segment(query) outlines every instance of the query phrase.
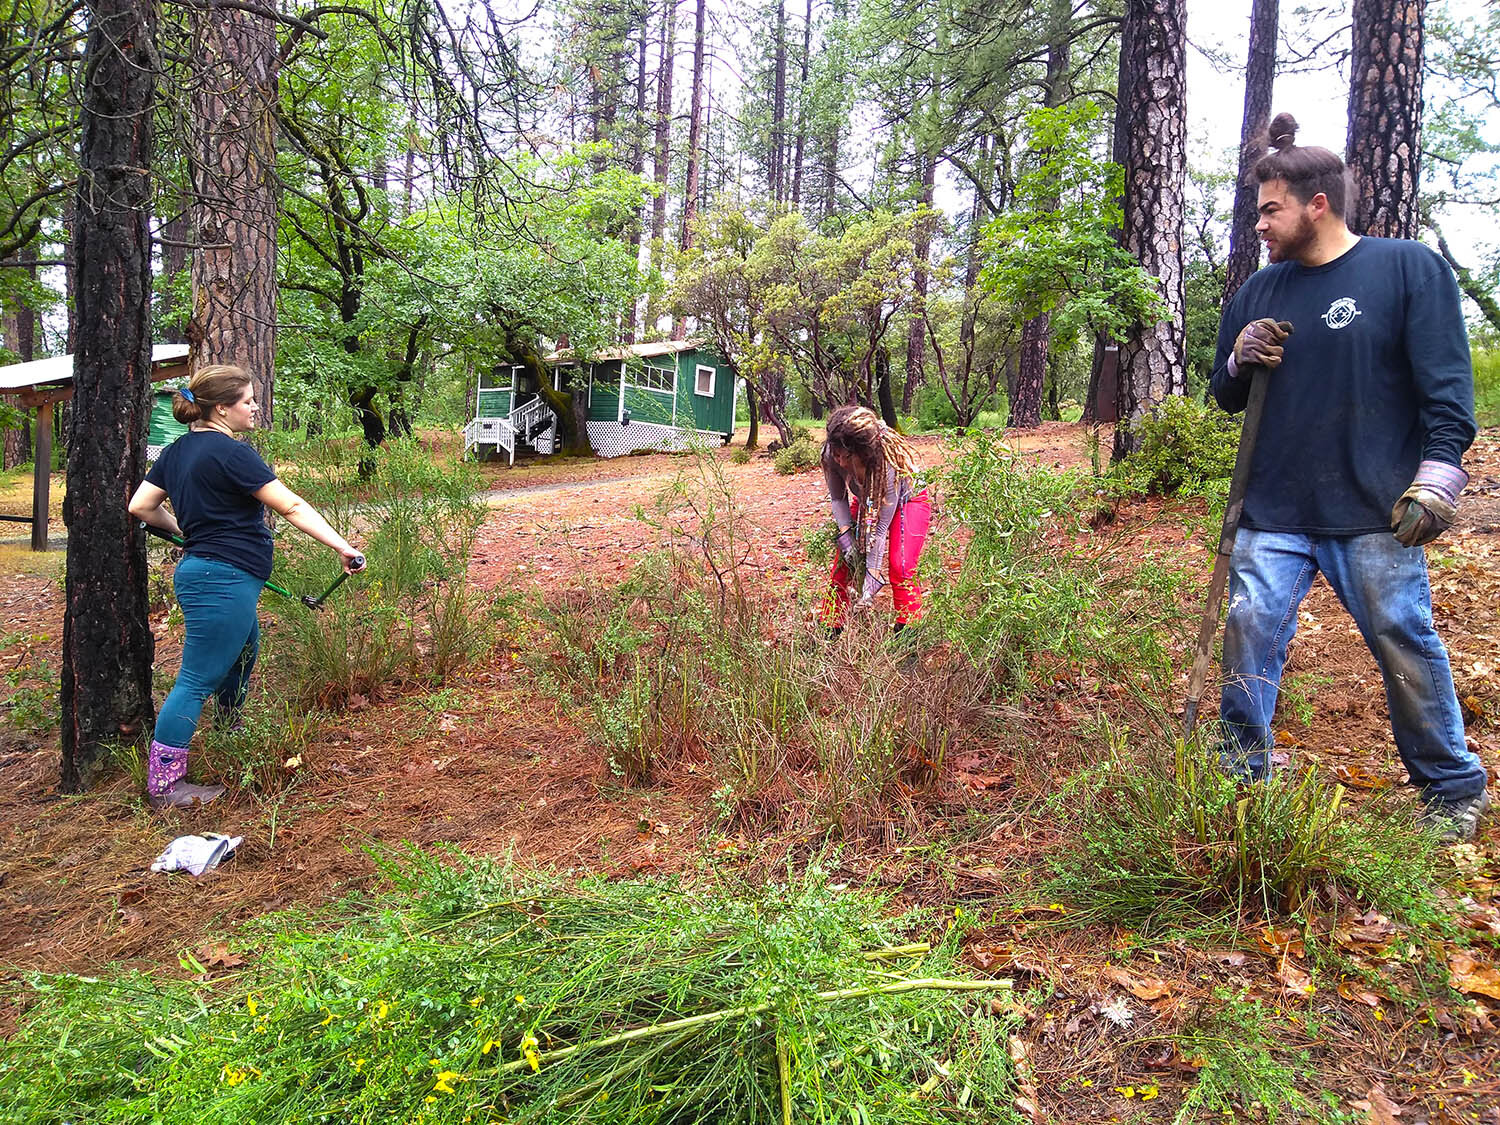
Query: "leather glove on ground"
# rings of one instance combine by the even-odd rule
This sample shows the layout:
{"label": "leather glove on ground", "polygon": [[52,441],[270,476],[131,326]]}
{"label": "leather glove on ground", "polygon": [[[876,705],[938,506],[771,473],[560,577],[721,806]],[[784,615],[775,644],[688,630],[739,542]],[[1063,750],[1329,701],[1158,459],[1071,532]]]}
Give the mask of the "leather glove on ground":
{"label": "leather glove on ground", "polygon": [[1228,364],[1231,377],[1238,377],[1242,368],[1249,365],[1258,365],[1270,368],[1278,367],[1283,358],[1283,344],[1292,331],[1292,323],[1285,321],[1276,321],[1270,318],[1262,318],[1251,322],[1242,329],[1237,338]]}
{"label": "leather glove on ground", "polygon": [[1456,516],[1458,498],[1469,476],[1459,467],[1440,461],[1422,461],[1411,485],[1396,502],[1391,513],[1391,527],[1396,538],[1407,547],[1421,546],[1432,541],[1451,526]]}

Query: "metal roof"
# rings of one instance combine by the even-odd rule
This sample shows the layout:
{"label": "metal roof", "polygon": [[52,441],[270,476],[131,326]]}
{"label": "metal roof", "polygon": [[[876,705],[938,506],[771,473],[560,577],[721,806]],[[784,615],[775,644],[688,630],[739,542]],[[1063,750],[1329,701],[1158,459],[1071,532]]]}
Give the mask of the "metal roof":
{"label": "metal roof", "polygon": [[[703,347],[702,340],[666,340],[634,344],[600,350],[589,357],[588,362],[622,360],[632,358],[646,358],[670,354],[677,354]],[[550,363],[576,362],[578,358],[572,349],[564,349],[545,356],[544,361]]]}
{"label": "metal roof", "polygon": [[[0,393],[14,392],[36,387],[70,383],[74,374],[74,355],[66,354],[23,363],[0,366]],[[188,344],[156,344],[152,350],[152,366],[187,358],[190,349]]]}

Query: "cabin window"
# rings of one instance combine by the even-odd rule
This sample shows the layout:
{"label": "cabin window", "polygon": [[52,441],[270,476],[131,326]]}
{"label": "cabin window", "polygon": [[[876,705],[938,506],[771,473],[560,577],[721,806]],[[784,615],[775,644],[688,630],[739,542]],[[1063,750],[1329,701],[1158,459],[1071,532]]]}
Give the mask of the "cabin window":
{"label": "cabin window", "polygon": [[675,388],[675,368],[644,363],[631,366],[628,372],[628,381],[639,388],[664,393],[672,393]]}
{"label": "cabin window", "polygon": [[694,391],[696,395],[704,397],[713,397],[715,391],[716,367],[708,365],[697,365],[695,372],[695,382]]}

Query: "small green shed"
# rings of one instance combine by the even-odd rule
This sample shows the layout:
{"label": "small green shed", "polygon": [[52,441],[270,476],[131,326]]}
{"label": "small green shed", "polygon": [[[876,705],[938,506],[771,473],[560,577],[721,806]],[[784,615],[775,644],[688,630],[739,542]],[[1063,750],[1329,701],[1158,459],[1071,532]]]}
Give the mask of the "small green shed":
{"label": "small green shed", "polygon": [[[681,451],[695,444],[725,444],[733,435],[738,381],[730,364],[700,341],[661,341],[608,349],[582,361],[566,349],[544,358],[553,371],[553,388],[560,386],[564,369],[581,368],[588,385],[587,429],[592,446],[600,456],[613,457],[642,450]],[[533,389],[527,389],[524,368],[502,367],[480,377],[476,389],[476,415],[464,428],[466,449],[482,450],[486,444],[508,452],[513,461],[516,444],[525,443],[546,454],[557,447],[555,419]]]}
{"label": "small green shed", "polygon": [[172,413],[172,402],[176,387],[153,387],[153,399],[148,431],[147,462],[154,462],[165,448],[188,430],[188,426],[176,420]]}

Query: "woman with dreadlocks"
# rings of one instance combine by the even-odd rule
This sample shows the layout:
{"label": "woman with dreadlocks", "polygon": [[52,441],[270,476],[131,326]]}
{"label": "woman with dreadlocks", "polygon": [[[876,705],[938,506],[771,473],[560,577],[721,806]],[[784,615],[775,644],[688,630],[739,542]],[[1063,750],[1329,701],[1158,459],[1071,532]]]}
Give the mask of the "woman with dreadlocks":
{"label": "woman with dreadlocks", "polygon": [[837,528],[837,553],[831,574],[832,588],[819,614],[822,623],[836,633],[842,628],[850,605],[852,580],[863,562],[864,578],[855,611],[869,608],[889,576],[895,612],[895,632],[920,615],[922,594],[915,572],[931,519],[931,505],[910,444],[868,408],[848,405],[831,413],[821,462]]}

